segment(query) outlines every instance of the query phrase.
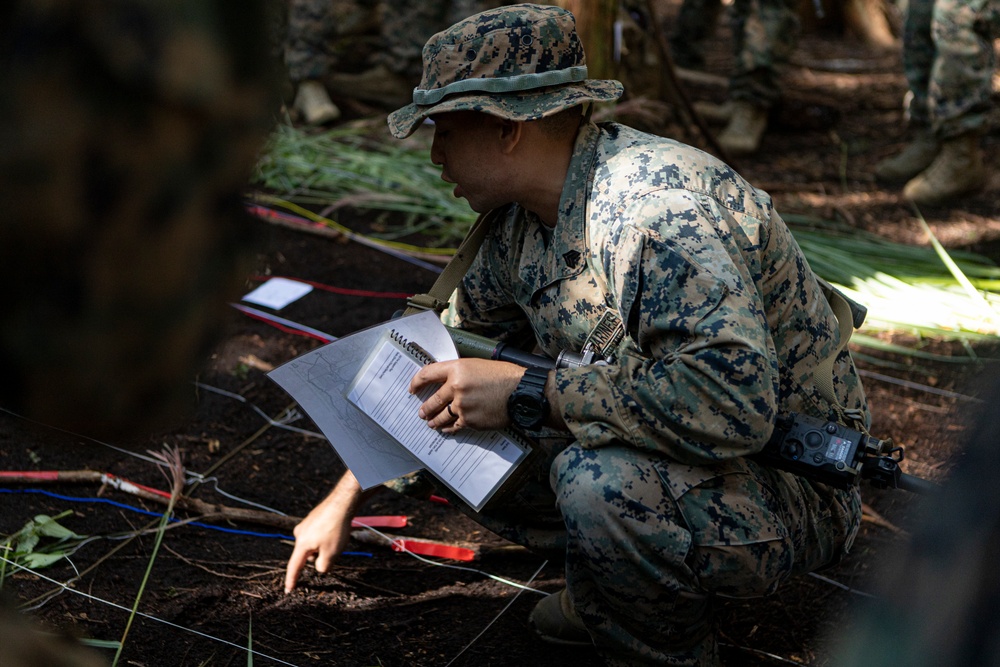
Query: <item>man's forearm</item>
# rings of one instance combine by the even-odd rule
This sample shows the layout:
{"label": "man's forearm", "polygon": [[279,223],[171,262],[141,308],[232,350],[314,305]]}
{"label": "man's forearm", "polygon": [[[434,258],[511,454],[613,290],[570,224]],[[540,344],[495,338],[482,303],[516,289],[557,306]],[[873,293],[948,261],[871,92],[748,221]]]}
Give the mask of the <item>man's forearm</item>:
{"label": "man's forearm", "polygon": [[362,489],[356,478],[350,470],[346,470],[321,505],[333,504],[346,509],[352,518],[361,504],[380,490],[381,486],[374,487],[366,491]]}

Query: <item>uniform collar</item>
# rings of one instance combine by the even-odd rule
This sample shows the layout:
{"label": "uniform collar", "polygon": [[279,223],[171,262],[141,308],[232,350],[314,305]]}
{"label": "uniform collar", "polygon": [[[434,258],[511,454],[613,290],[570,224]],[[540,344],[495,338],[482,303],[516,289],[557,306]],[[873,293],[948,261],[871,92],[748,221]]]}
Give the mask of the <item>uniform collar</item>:
{"label": "uniform collar", "polygon": [[556,227],[547,235],[537,227],[543,223],[534,215],[529,212],[519,273],[522,279],[537,291],[555,282],[578,274],[584,270],[586,263],[586,213],[588,197],[591,185],[597,142],[600,132],[598,126],[588,122],[579,131],[562,191]]}

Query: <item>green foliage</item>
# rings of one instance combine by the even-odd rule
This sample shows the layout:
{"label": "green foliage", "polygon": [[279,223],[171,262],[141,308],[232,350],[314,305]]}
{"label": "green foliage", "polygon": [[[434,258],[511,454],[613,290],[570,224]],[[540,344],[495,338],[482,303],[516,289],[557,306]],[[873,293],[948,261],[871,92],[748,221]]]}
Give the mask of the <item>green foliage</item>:
{"label": "green foliage", "polygon": [[957,251],[946,252],[925,226],[931,246],[903,245],[832,221],[798,215],[785,215],[793,234],[816,273],[868,308],[868,317],[862,331],[901,331],[924,337],[981,343],[997,341],[1000,334],[1000,268],[984,257],[973,253]]}
{"label": "green foliage", "polygon": [[462,239],[476,216],[464,200],[453,197],[451,185],[441,180],[439,168],[431,163],[429,148],[412,142],[387,142],[369,137],[370,131],[362,126],[347,126],[325,131],[318,131],[282,125],[273,133],[267,150],[257,166],[256,183],[290,201],[335,210],[344,206],[400,214],[391,223],[387,217],[380,218],[386,230],[376,236],[384,238],[395,238],[419,232],[436,239],[439,245],[456,244]]}
{"label": "green foliage", "polygon": [[72,510],[67,510],[54,517],[40,514],[31,519],[17,532],[4,538],[0,546],[5,560],[0,562],[0,585],[9,573],[7,569],[8,561],[28,569],[39,569],[47,567],[72,554],[86,536],[80,535],[59,524],[58,521],[72,514]]}

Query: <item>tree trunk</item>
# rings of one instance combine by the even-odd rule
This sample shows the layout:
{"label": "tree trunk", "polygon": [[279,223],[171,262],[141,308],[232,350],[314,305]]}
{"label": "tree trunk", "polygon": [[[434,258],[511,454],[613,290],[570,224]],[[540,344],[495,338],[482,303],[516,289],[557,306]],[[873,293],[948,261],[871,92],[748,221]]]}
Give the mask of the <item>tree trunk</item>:
{"label": "tree trunk", "polygon": [[588,68],[588,77],[594,79],[604,79],[613,78],[614,70],[613,52],[614,42],[614,23],[617,17],[618,0],[557,0],[552,3],[570,11],[576,16],[577,30],[581,38],[586,55]]}

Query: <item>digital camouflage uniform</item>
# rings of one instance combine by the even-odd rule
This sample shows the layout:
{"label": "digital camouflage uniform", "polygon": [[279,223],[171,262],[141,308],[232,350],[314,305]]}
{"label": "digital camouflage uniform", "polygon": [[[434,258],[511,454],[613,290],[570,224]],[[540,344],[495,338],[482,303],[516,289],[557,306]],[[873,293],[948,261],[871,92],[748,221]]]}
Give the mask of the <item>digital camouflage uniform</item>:
{"label": "digital camouflage uniform", "polygon": [[[529,547],[565,558],[568,594],[600,653],[609,664],[713,665],[718,661],[710,607],[716,598],[766,595],[790,577],[832,563],[850,547],[861,520],[858,490],[839,491],[763,466],[749,458],[767,443],[777,415],[795,411],[823,418],[837,418],[817,386],[816,365],[836,353],[840,342],[837,321],[803,255],[768,198],[717,159],[691,147],[615,124],[582,124],[562,190],[557,224],[550,231],[533,213],[513,204],[492,213],[487,238],[442,317],[445,323],[556,357],[561,350],[579,351],[599,325],[620,324],[624,336],[608,351],[609,363],[553,371],[558,403],[569,433],[535,433],[552,449],[534,462],[534,474],[474,517],[495,532]],[[571,19],[555,8],[523,5],[470,18],[433,38],[424,49],[424,73],[411,104],[389,115],[393,136],[406,137],[428,115],[456,110],[474,110],[514,120],[534,120],[589,101],[606,101],[622,94],[618,82],[587,79],[582,50]],[[849,353],[842,351],[834,364],[833,385],[839,403],[867,422],[867,404]]]}
{"label": "digital camouflage uniform", "polygon": [[287,23],[283,53],[289,79],[293,83],[318,79],[326,75],[332,68],[335,62],[332,50],[332,41],[337,25],[333,11],[335,3],[331,0],[288,0]]}
{"label": "digital camouflage uniform", "polygon": [[[761,108],[771,107],[780,97],[780,77],[777,67],[788,60],[798,41],[799,32],[798,3],[791,0],[735,0],[729,13],[734,58],[734,68],[729,81],[729,99],[748,101]],[[715,23],[722,7],[720,0],[684,0],[678,12],[676,22],[671,31],[670,43],[676,63],[683,67],[699,67],[704,64],[703,43],[715,32]]]}
{"label": "digital camouflage uniform", "polygon": [[200,0],[166,3],[155,0],[103,0],[49,3],[22,1],[3,4],[0,79],[0,201],[0,282],[8,286],[0,328],[0,405],[34,418],[96,435],[114,430],[146,431],[195,403],[190,383],[218,336],[227,301],[239,293],[252,260],[251,221],[243,206],[243,192],[278,108],[273,63],[267,48],[269,16],[263,2],[219,3]]}
{"label": "digital camouflage uniform", "polygon": [[422,71],[421,50],[431,36],[459,21],[483,10],[486,6],[501,4],[491,0],[398,0],[387,4],[382,16],[382,32],[386,37],[381,61],[388,69],[415,82],[420,80]]}
{"label": "digital camouflage uniform", "polygon": [[[563,349],[578,350],[607,309],[627,324],[627,333],[609,365],[555,371],[565,419],[575,441],[555,457],[549,481],[565,525],[567,581],[577,611],[608,655],[676,664],[711,664],[714,648],[707,623],[711,596],[743,597],[770,593],[787,578],[833,562],[849,547],[861,519],[857,492],[839,492],[747,460],[766,443],[776,414],[794,411],[836,419],[816,385],[812,369],[838,345],[837,323],[802,254],[767,198],[711,155],[618,125],[587,125],[580,133],[555,230],[548,235],[533,214],[513,206],[495,226],[447,312],[445,322],[488,336],[539,347],[554,358]],[[864,397],[849,354],[843,353],[836,368],[837,392],[843,406],[865,410]],[[535,517],[502,508],[483,522],[515,540]]]}
{"label": "digital camouflage uniform", "polygon": [[1000,2],[996,0],[909,0],[905,17],[903,43],[903,65],[909,88],[913,95],[909,108],[911,120],[915,125],[930,128],[938,139],[946,139],[971,132],[983,133],[988,119],[995,59],[993,40],[1000,35]]}
{"label": "digital camouflage uniform", "polygon": [[309,80],[321,80],[334,71],[355,72],[371,66],[372,57],[376,57],[382,45],[378,30],[379,14],[377,4],[358,0],[270,0],[279,3],[287,10],[285,17],[279,17],[281,38],[281,50],[289,80],[294,84]]}
{"label": "digital camouflage uniform", "polygon": [[289,78],[294,83],[311,79],[321,79],[336,69],[345,72],[355,72],[380,64],[415,83],[421,76],[421,50],[425,42],[435,33],[497,2],[482,0],[398,0],[393,2],[373,3],[360,0],[287,0],[288,9],[283,54]]}

